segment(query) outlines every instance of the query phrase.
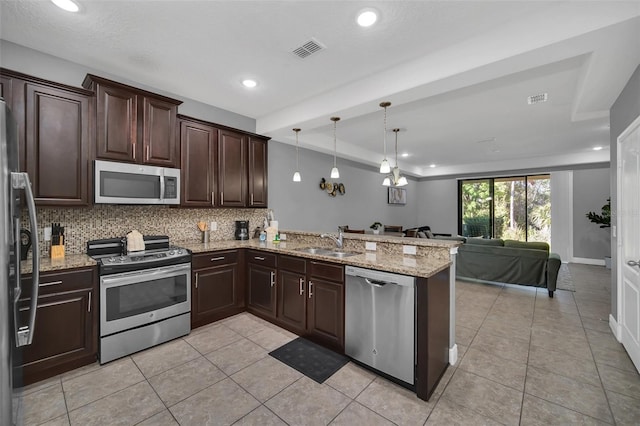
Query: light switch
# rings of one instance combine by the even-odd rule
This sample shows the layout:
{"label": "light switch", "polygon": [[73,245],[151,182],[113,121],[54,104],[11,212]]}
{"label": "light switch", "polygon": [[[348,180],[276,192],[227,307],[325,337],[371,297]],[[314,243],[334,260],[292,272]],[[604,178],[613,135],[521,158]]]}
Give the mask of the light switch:
{"label": "light switch", "polygon": [[50,227],[45,227],[44,230],[44,241],[50,241],[51,239],[52,232],[52,228]]}
{"label": "light switch", "polygon": [[369,241],[365,242],[365,249],[368,251],[375,251],[376,249],[376,243],[374,242],[367,242]]}
{"label": "light switch", "polygon": [[216,231],[217,229],[217,222],[213,221],[211,221],[210,224],[209,230],[212,231]]}
{"label": "light switch", "polygon": [[412,255],[416,255],[416,246],[410,245],[403,245],[403,254]]}

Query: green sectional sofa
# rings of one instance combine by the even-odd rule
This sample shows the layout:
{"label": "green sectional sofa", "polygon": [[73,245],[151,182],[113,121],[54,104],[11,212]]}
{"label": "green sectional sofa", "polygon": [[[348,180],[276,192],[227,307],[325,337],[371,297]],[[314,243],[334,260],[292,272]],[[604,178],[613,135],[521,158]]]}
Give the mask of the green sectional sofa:
{"label": "green sectional sofa", "polygon": [[547,288],[551,298],[556,288],[557,277],[561,263],[560,255],[550,252],[548,243],[495,239],[468,238],[465,243],[459,246],[456,267],[456,278],[463,280],[468,279],[486,281],[516,284]]}

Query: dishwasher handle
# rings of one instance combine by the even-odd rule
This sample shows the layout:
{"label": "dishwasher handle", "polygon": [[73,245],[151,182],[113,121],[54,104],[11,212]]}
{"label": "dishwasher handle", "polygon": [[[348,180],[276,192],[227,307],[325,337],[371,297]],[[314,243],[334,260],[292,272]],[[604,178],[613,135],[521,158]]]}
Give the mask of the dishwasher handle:
{"label": "dishwasher handle", "polygon": [[390,282],[375,280],[371,279],[362,277],[367,283],[375,287],[381,288],[388,284],[395,284]]}

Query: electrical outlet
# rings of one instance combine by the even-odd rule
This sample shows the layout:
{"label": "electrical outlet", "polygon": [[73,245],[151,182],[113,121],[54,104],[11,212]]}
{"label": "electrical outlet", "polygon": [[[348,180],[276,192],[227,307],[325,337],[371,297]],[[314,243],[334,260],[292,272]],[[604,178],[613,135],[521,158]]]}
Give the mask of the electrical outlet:
{"label": "electrical outlet", "polygon": [[217,229],[217,222],[213,221],[210,222],[210,226],[209,230],[212,231],[216,231]]}
{"label": "electrical outlet", "polygon": [[51,239],[52,232],[52,228],[50,227],[45,227],[44,230],[44,241],[50,241]]}
{"label": "electrical outlet", "polygon": [[287,237],[286,238],[286,234],[282,233],[280,233],[280,241],[286,241]]}
{"label": "electrical outlet", "polygon": [[416,246],[410,245],[403,245],[403,254],[412,255],[416,255]]}
{"label": "electrical outlet", "polygon": [[365,242],[365,249],[369,251],[375,251],[376,249],[376,243],[374,242],[367,242],[369,241]]}

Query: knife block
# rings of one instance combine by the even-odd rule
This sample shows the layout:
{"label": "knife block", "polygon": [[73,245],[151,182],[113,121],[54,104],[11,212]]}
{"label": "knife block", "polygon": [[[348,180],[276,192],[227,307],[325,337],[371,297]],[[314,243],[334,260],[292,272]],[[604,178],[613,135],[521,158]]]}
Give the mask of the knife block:
{"label": "knife block", "polygon": [[52,244],[50,253],[51,255],[51,259],[61,259],[65,257],[65,246],[63,245],[53,245]]}

